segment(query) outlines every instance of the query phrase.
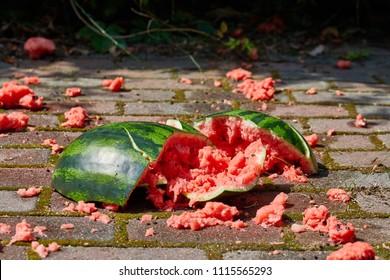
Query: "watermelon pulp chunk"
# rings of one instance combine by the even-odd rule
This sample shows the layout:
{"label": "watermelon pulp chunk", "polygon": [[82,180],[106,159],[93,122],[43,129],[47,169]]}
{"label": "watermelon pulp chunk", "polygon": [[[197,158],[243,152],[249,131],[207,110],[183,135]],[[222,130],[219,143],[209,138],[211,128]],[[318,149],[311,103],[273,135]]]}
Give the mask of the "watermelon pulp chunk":
{"label": "watermelon pulp chunk", "polygon": [[211,118],[207,118],[203,121],[196,124],[196,128],[210,139],[216,147],[224,151],[228,154],[233,154],[237,149],[243,149],[260,138],[266,150],[266,156],[264,164],[264,172],[283,172],[284,167],[294,165],[301,168],[309,175],[313,173],[312,163],[305,154],[292,144],[274,133],[269,129],[265,129],[257,125],[253,122],[242,118],[238,116],[220,115],[222,116],[215,116]]}
{"label": "watermelon pulp chunk", "polygon": [[[139,185],[148,184],[148,197],[157,208],[169,208],[173,207],[179,203],[184,203],[189,200],[188,205],[190,206],[199,201],[206,201],[216,197],[225,191],[242,192],[252,189],[258,182],[263,169],[263,164],[266,151],[260,139],[245,146],[237,146],[234,153],[228,153],[224,150],[205,144],[204,139],[179,134],[175,134],[168,138],[163,150],[157,160],[150,164],[149,168],[139,181]],[[156,184],[162,181],[166,181],[166,186],[164,190]]]}

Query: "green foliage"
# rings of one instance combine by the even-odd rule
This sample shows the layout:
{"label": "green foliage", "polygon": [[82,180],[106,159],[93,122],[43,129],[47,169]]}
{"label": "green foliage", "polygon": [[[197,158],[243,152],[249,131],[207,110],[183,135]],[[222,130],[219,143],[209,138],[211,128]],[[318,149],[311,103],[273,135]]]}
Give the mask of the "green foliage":
{"label": "green foliage", "polygon": [[368,51],[364,50],[357,50],[353,51],[346,52],[348,53],[344,55],[343,54],[342,58],[347,60],[354,61],[359,61],[369,57],[370,55],[370,53]]}
{"label": "green foliage", "polygon": [[[107,36],[103,36],[91,30],[88,26],[83,26],[77,34],[78,38],[90,41],[94,49],[99,52],[102,53],[108,52],[113,43]],[[106,27],[104,23],[98,22],[99,26],[110,36],[114,37],[119,35],[124,30],[120,26],[113,24]],[[116,39],[119,45],[125,48],[127,45],[125,39]]]}

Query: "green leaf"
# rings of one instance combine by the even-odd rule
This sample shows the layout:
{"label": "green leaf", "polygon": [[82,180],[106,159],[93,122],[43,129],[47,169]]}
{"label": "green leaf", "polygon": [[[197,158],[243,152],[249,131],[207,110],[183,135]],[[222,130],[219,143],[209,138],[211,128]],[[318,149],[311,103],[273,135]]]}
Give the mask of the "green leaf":
{"label": "green leaf", "polygon": [[92,45],[95,50],[101,53],[104,53],[108,51],[112,45],[112,41],[107,38],[103,37],[96,37],[92,39]]}

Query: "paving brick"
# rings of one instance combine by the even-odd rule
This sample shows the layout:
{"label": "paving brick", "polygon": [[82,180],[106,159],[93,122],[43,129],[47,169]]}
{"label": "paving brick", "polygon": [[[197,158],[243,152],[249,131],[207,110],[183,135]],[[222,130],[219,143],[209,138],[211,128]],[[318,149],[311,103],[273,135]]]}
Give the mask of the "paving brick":
{"label": "paving brick", "polygon": [[59,76],[55,77],[51,77],[47,78],[43,77],[40,78],[41,83],[45,85],[45,87],[53,87],[60,88],[75,87],[79,86],[83,88],[101,88],[102,86],[102,80],[100,79],[91,78],[79,77],[76,76],[72,77],[62,77]]}
{"label": "paving brick", "polygon": [[[327,116],[338,117],[348,116],[348,112],[343,108],[336,105],[332,106],[328,105],[303,105],[299,104],[293,105],[273,104],[269,104],[266,112],[271,115],[281,117],[299,116],[304,117],[323,117]],[[242,104],[239,109],[252,110],[256,110],[256,104],[252,103]]]}
{"label": "paving brick", "polygon": [[388,119],[390,119],[390,107],[388,106],[378,106],[380,105],[375,106],[371,106],[365,105],[367,106],[357,105],[356,108],[357,112],[361,114],[365,117],[380,117]]}
{"label": "paving brick", "polygon": [[96,101],[167,101],[174,100],[175,94],[173,91],[165,90],[130,90],[117,92],[113,93],[100,89],[87,89],[83,90],[83,94],[77,97],[81,101],[89,101],[87,100]]}
{"label": "paving brick", "polygon": [[372,151],[374,152],[363,151],[347,152],[339,151],[337,152],[330,152],[329,155],[334,159],[336,163],[342,166],[359,167],[372,167],[376,164],[380,164],[381,163],[386,166],[390,166],[390,159],[388,151]]}
{"label": "paving brick", "polygon": [[[314,201],[318,205],[324,205],[331,211],[342,211],[348,209],[346,204],[329,200],[325,192],[321,193],[297,192],[290,192],[287,190],[284,192],[288,194],[288,198],[286,206],[285,213],[301,213],[309,207],[311,206],[310,202]],[[280,191],[265,191],[253,191],[243,194],[236,194],[231,198],[222,199],[222,201],[231,206],[236,206],[240,210],[244,211],[249,218],[254,218],[258,209],[270,203]]]}
{"label": "paving brick", "polygon": [[378,119],[367,119],[367,127],[358,127],[354,126],[355,119],[332,119],[309,119],[308,123],[309,123],[311,131],[319,133],[326,133],[330,129],[335,129],[336,133],[349,132],[355,132],[363,134],[369,134],[377,132],[383,132],[390,131],[390,120]]}
{"label": "paving brick", "polygon": [[112,69],[98,69],[92,73],[90,69],[80,69],[78,72],[80,76],[91,76],[91,73],[94,78],[98,78],[102,80],[105,79],[111,79],[117,77],[122,77],[126,79],[129,78],[137,78],[160,79],[167,79],[172,78],[173,73],[173,69],[135,69],[117,68]]}
{"label": "paving brick", "polygon": [[365,174],[358,171],[354,171],[342,170],[338,171],[330,170],[320,170],[319,174],[313,175],[309,177],[310,183],[311,186],[319,188],[331,188],[335,187],[346,188],[350,189],[362,187],[369,188],[374,188],[379,186],[383,187],[388,188],[390,187],[390,183],[388,179],[388,174],[384,173]]}
{"label": "paving brick", "polygon": [[382,135],[379,135],[377,136],[387,148],[390,148],[390,134],[386,134]]}
{"label": "paving brick", "polygon": [[125,83],[127,87],[133,89],[163,89],[168,90],[181,89],[179,90],[187,89],[191,90],[198,89],[205,89],[208,87],[198,82],[193,81],[193,85],[189,85],[182,83],[179,82],[179,79],[175,80],[171,79],[132,79]]}
{"label": "paving brick", "polygon": [[275,254],[274,251],[255,251],[237,250],[239,251],[234,251],[223,254],[223,259],[226,260],[325,260],[330,253],[325,251],[299,251],[277,250]]}
{"label": "paving brick", "polygon": [[215,101],[217,100],[222,101],[226,100],[233,101],[246,101],[248,100],[243,94],[239,93],[233,93],[229,91],[206,91],[208,90],[202,91],[199,90],[195,91],[189,91],[189,90],[184,92],[186,100],[211,101]]}
{"label": "paving brick", "polygon": [[133,116],[127,115],[129,116],[103,116],[101,120],[102,121],[99,121],[100,124],[104,124],[114,122],[133,121],[138,121],[157,122],[161,122],[165,123],[167,119],[172,118],[175,116]]}
{"label": "paving brick", "polygon": [[374,192],[361,190],[356,192],[354,198],[357,202],[361,209],[367,212],[376,213],[390,213],[390,206],[388,202],[389,200],[390,202],[390,196],[388,192],[381,188],[378,188],[378,191]]}
{"label": "paving brick", "polygon": [[[355,228],[356,240],[364,241],[370,243],[377,243],[388,242],[390,235],[390,223],[389,219],[339,219],[344,223],[350,222]],[[325,233],[321,233],[308,231],[299,234],[295,234],[295,239],[306,247],[309,248],[314,248],[314,246],[323,246],[328,245],[333,243],[328,241],[329,236]]]}
{"label": "paving brick", "polygon": [[[316,80],[290,80],[286,79],[284,74],[280,73],[283,80],[283,84],[279,87],[282,89],[289,89],[295,91],[302,91],[304,92],[313,87],[318,89],[316,90],[325,90],[329,88],[329,86],[327,82],[320,80],[322,81]],[[294,78],[289,78],[292,79]]]}
{"label": "paving brick", "polygon": [[368,92],[376,92],[389,93],[390,91],[390,85],[384,84],[372,84],[359,82],[355,82],[337,81],[337,80],[333,82],[337,88],[347,91]]}
{"label": "paving brick", "polygon": [[293,92],[293,95],[298,102],[307,103],[323,102],[344,103],[352,103],[383,104],[390,104],[390,96],[388,93],[374,92],[346,92],[344,91],[342,96],[337,96],[334,91],[330,92],[319,91],[318,93],[313,95],[309,95],[304,92]]}
{"label": "paving brick", "polygon": [[157,115],[194,114],[198,113],[203,114],[209,114],[219,112],[217,111],[231,110],[231,106],[226,104],[211,104],[202,102],[184,103],[178,103],[154,102],[152,103],[143,102],[139,103],[127,103],[124,108],[125,108],[125,114],[134,115],[146,115],[150,114]]}
{"label": "paving brick", "polygon": [[91,101],[69,102],[55,102],[49,101],[51,102],[47,102],[47,113],[54,114],[62,114],[69,110],[73,107],[77,107],[80,106],[87,111],[87,114],[118,114],[118,110],[115,102],[104,101],[96,102]]}
{"label": "paving brick", "polygon": [[41,186],[50,186],[51,182],[51,178],[52,172],[51,168],[0,168],[0,187],[6,187],[10,186],[15,187],[20,187]]}
{"label": "paving brick", "polygon": [[29,114],[29,120],[28,125],[33,127],[37,127],[50,128],[58,126],[59,123],[58,120],[57,116],[52,115],[34,114]]}
{"label": "paving brick", "polygon": [[215,69],[212,69],[208,70],[202,71],[202,73],[198,71],[182,70],[177,71],[176,74],[179,78],[184,77],[188,78],[189,79],[200,79],[198,80],[205,79],[219,79],[226,78],[226,72],[223,70]]}
{"label": "paving brick", "polygon": [[50,254],[46,259],[59,260],[202,260],[207,259],[205,253],[201,250],[193,248],[124,248],[102,247],[83,247],[63,246],[60,251]]}
{"label": "paving brick", "polygon": [[372,143],[369,136],[359,135],[336,135],[331,138],[330,138],[328,145],[331,149],[375,149],[375,144]]}
{"label": "paving brick", "polygon": [[14,148],[8,149],[0,149],[0,164],[14,164],[18,165],[23,164],[43,164],[48,163],[49,156],[51,151],[48,149],[12,149]]}
{"label": "paving brick", "polygon": [[1,196],[0,205],[0,211],[3,212],[21,212],[32,211],[35,209],[37,201],[37,197],[23,198],[18,194],[14,191],[0,191],[0,198]]}
{"label": "paving brick", "polygon": [[27,251],[28,247],[26,246],[19,246],[13,245],[15,246],[0,246],[0,260],[23,260],[27,259]]}
{"label": "paving brick", "polygon": [[348,221],[352,223],[355,228],[355,232],[357,240],[363,240],[369,243],[378,243],[389,242],[390,238],[390,219],[349,219]]}
{"label": "paving brick", "polygon": [[14,132],[10,133],[7,137],[0,138],[0,146],[5,145],[17,145],[42,144],[45,139],[55,139],[59,145],[63,145],[64,146],[68,145],[78,137],[82,133],[78,132],[72,132],[40,131],[25,131],[21,132]]}
{"label": "paving brick", "polygon": [[[1,222],[11,225],[13,229],[11,233],[2,235],[3,240],[10,240],[15,233],[14,229],[16,224],[20,222],[24,219],[30,224],[32,229],[36,226],[44,226],[48,229],[43,233],[47,236],[40,237],[36,235],[36,239],[43,240],[62,240],[66,241],[73,240],[80,240],[103,241],[107,242],[112,241],[115,235],[114,223],[106,224],[96,221],[92,221],[87,217],[71,217],[49,216],[32,216],[24,217],[20,216],[18,217],[4,217],[0,218]],[[74,225],[74,229],[66,230],[60,228],[62,224],[67,224],[70,223]],[[91,232],[92,228],[97,230],[95,232]]]}
{"label": "paving brick", "polygon": [[[129,240],[144,240],[153,241],[158,240],[163,242],[198,243],[218,242],[218,243],[239,241],[246,242],[266,243],[275,242],[282,242],[281,233],[278,228],[271,228],[265,229],[251,221],[247,221],[249,226],[241,230],[232,229],[229,227],[223,225],[205,228],[195,231],[188,229],[177,229],[166,226],[166,219],[157,219],[149,223],[142,223],[138,220],[130,220],[127,225],[127,229]],[[152,227],[154,228],[155,235],[153,236],[145,237],[146,230]]]}

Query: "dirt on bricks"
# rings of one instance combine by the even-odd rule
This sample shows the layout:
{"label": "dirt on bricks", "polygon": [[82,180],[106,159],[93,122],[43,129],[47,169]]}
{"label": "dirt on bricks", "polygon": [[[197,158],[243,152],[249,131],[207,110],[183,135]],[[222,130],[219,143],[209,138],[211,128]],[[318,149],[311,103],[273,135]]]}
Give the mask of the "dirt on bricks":
{"label": "dirt on bricks", "polygon": [[[287,56],[283,59],[254,62],[251,70],[255,79],[271,76],[278,77],[274,100],[267,102],[266,109],[261,102],[252,102],[238,93],[231,93],[234,83],[226,79],[226,72],[241,65],[235,62],[196,59],[202,69],[201,73],[188,57],[165,58],[161,57],[138,62],[129,58],[113,61],[110,56],[96,56],[66,57],[52,61],[26,59],[16,66],[0,62],[0,82],[12,81],[20,74],[39,76],[42,83],[30,86],[36,94],[44,98],[44,109],[36,111],[15,109],[30,116],[28,130],[0,132],[0,223],[11,225],[12,231],[0,233],[0,259],[36,259],[40,257],[31,249],[31,242],[18,242],[8,245],[15,232],[15,225],[25,219],[32,227],[45,226],[47,230],[35,238],[44,245],[55,240],[61,247],[60,251],[48,255],[48,259],[105,259],[195,259],[322,259],[341,246],[330,243],[326,234],[310,231],[299,234],[291,232],[291,224],[302,222],[302,212],[310,206],[324,205],[343,222],[350,222],[355,226],[356,239],[372,244],[378,259],[390,259],[390,76],[390,51],[371,47],[369,57],[362,63],[353,63],[352,69],[342,70],[328,63],[333,57],[316,58]],[[92,221],[83,213],[62,211],[72,202],[51,189],[51,176],[59,155],[51,153],[50,147],[42,145],[45,139],[55,139],[59,145],[66,147],[84,131],[103,124],[120,121],[139,120],[160,122],[172,117],[188,121],[204,115],[231,109],[257,110],[280,118],[297,128],[303,135],[318,134],[319,142],[313,149],[320,165],[320,174],[310,177],[308,183],[292,183],[280,177],[274,180],[265,179],[263,186],[246,193],[231,195],[220,200],[238,208],[242,213],[240,217],[249,225],[241,231],[224,226],[209,227],[198,231],[182,230],[166,227],[166,221],[173,213],[156,210],[145,198],[145,191],[135,191],[124,211],[114,212],[98,208],[112,219],[108,224]],[[270,203],[281,190],[289,195],[281,227],[263,228],[252,221],[257,209]],[[74,106],[83,106],[90,118],[87,127],[79,129],[65,128],[60,124],[65,122],[64,113]],[[125,79],[125,85],[120,92],[111,92],[101,86],[101,80],[121,76]],[[343,188],[353,199],[346,203],[329,200],[325,192],[330,188]],[[22,198],[16,193],[19,188],[42,187],[42,192],[36,197]],[[73,98],[65,96],[67,87],[82,87],[83,95]],[[366,127],[354,127],[355,118],[360,112],[368,122]],[[141,224],[140,219],[145,213],[152,214],[152,221]],[[180,76],[189,78],[194,82],[190,85],[179,82]],[[61,224],[72,223],[75,228],[67,230],[61,229]],[[305,91],[313,87],[317,88],[317,94],[309,95]],[[145,236],[146,230],[153,227],[154,236]],[[223,82],[221,87],[214,87],[214,79]],[[12,109],[0,109],[0,113],[10,113]],[[341,90],[344,94],[336,95],[335,90]]]}

